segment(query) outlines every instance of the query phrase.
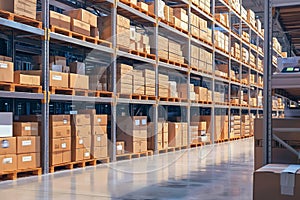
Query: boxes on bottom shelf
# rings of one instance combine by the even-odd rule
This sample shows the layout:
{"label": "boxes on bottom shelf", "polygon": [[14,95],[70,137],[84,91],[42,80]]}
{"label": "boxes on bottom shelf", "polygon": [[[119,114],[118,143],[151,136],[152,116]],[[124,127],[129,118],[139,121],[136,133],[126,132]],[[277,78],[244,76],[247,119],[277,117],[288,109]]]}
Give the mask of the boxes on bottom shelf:
{"label": "boxes on bottom shelf", "polygon": [[27,153],[25,154],[21,154],[17,155],[18,165],[18,170],[31,169],[37,168],[40,167],[40,153]]}
{"label": "boxes on bottom shelf", "polygon": [[119,155],[124,154],[125,150],[124,152],[125,146],[125,145],[124,141],[117,141],[116,144],[116,155]]}
{"label": "boxes on bottom shelf", "polygon": [[4,155],[0,155],[0,175],[3,172],[11,172],[17,170],[17,155],[15,154],[8,154]]}
{"label": "boxes on bottom shelf", "polygon": [[20,136],[16,138],[17,142],[17,154],[28,153],[33,153],[40,152],[40,137],[38,136]]}
{"label": "boxes on bottom shelf", "polygon": [[56,165],[64,163],[68,163],[71,162],[71,151],[69,151],[71,150],[67,151],[51,152],[50,155],[50,166]]}
{"label": "boxes on bottom shelf", "polygon": [[90,159],[91,157],[90,158],[91,153],[89,148],[82,148],[78,149],[73,149],[72,152],[72,161],[80,161]]}
{"label": "boxes on bottom shelf", "polygon": [[50,152],[54,152],[69,151],[71,150],[71,137],[64,137],[66,138],[62,138],[52,139],[50,142]]}
{"label": "boxes on bottom shelf", "polygon": [[104,147],[95,147],[91,149],[91,156],[96,159],[99,158],[107,157],[108,155],[107,146],[102,146]]}
{"label": "boxes on bottom shelf", "polygon": [[0,138],[0,155],[12,154],[16,154],[17,145],[16,138],[17,137],[9,137],[5,138]]}

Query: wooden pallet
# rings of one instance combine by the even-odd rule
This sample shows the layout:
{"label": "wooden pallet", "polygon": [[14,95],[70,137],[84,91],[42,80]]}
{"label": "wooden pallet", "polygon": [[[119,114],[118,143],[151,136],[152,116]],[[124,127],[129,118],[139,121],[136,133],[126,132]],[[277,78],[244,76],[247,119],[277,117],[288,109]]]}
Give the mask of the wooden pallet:
{"label": "wooden pallet", "polygon": [[198,101],[198,103],[203,104],[212,104],[212,102],[210,101]]}
{"label": "wooden pallet", "polygon": [[42,93],[42,86],[29,85],[25,85],[10,83],[4,82],[0,82],[0,90],[8,91],[13,92],[23,92],[38,93]]}
{"label": "wooden pallet", "polygon": [[140,158],[140,154],[138,153],[126,153],[124,154],[116,155],[116,159],[117,161],[124,160],[130,160],[134,158]]}
{"label": "wooden pallet", "polygon": [[89,36],[84,35],[79,33],[74,32],[66,29],[51,25],[50,30],[52,32],[67,36],[73,38],[77,39],[91,43],[99,45],[101,45],[112,48],[112,43],[111,43],[107,41],[96,38]]}
{"label": "wooden pallet", "polygon": [[50,86],[49,89],[50,93],[53,94],[57,94],[70,95],[74,95],[75,93],[74,94],[74,89],[66,88],[57,87],[53,86]]}
{"label": "wooden pallet", "polygon": [[141,52],[134,50],[130,50],[130,53],[136,55],[146,58],[152,59],[155,60],[156,58],[157,57],[153,54],[149,54],[145,52]]}
{"label": "wooden pallet", "polygon": [[175,30],[176,29],[181,32],[185,34],[189,34],[189,32],[179,27],[175,26]]}
{"label": "wooden pallet", "polygon": [[94,158],[95,161],[97,165],[100,164],[105,164],[110,162],[110,158],[108,157],[104,157],[102,158]]}
{"label": "wooden pallet", "polygon": [[148,151],[139,153],[140,155],[140,157],[153,156],[153,151],[151,150],[146,150]]}
{"label": "wooden pallet", "polygon": [[201,142],[196,143],[190,144],[190,148],[194,148],[198,147],[203,146],[203,143]]}
{"label": "wooden pallet", "polygon": [[150,12],[143,9],[137,5],[131,3],[130,1],[126,0],[121,0],[119,1],[129,6],[130,7],[135,9],[153,18],[156,18],[156,15]]}
{"label": "wooden pallet", "polygon": [[38,28],[42,29],[42,22],[38,21],[34,19],[29,18],[24,16],[18,15],[7,11],[1,10],[0,11],[0,17],[3,18],[13,21],[28,25]]}
{"label": "wooden pallet", "polygon": [[175,151],[178,151],[183,150],[188,148],[188,146],[181,146],[179,147],[175,147]]}
{"label": "wooden pallet", "polygon": [[41,176],[42,174],[42,168],[35,168],[31,169],[27,169],[19,170],[4,172],[0,173],[0,181],[9,180],[16,180],[16,179],[21,177],[36,176]]}
{"label": "wooden pallet", "polygon": [[190,69],[194,71],[198,71],[198,68],[193,66],[190,66]]}

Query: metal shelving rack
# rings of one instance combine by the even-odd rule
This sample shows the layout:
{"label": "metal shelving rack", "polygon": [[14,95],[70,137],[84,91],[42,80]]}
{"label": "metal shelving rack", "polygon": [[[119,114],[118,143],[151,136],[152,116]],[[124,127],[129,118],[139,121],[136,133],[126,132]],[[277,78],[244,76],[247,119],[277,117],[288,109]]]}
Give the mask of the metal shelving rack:
{"label": "metal shelving rack", "polygon": [[[213,61],[213,71],[212,75],[202,72],[194,71],[190,68],[188,69],[158,61],[158,51],[156,51],[156,60],[148,59],[117,50],[116,35],[112,35],[112,48],[97,45],[73,38],[68,37],[55,33],[49,31],[49,7],[51,0],[42,0],[43,24],[43,30],[16,22],[0,18],[0,26],[8,27],[14,30],[23,31],[38,36],[42,36],[43,68],[43,94],[37,94],[0,91],[0,98],[18,98],[42,100],[42,114],[43,118],[42,122],[43,128],[42,138],[43,156],[42,164],[44,173],[48,173],[49,159],[49,106],[50,100],[61,101],[90,102],[101,103],[106,103],[111,105],[111,143],[116,144],[116,133],[117,105],[123,103],[132,104],[153,105],[153,121],[158,122],[159,106],[178,106],[186,108],[186,119],[184,119],[188,124],[188,132],[190,129],[190,122],[191,108],[207,108],[211,109],[211,121],[212,133],[214,133],[214,115],[216,109],[223,109],[227,110],[229,122],[232,109],[239,110],[240,115],[244,109],[249,113],[253,113],[257,115],[262,113],[262,108],[254,107],[243,107],[230,105],[217,105],[214,100],[215,87],[216,81],[229,85],[229,101],[231,97],[230,90],[231,85],[236,85],[240,90],[244,88],[249,90],[254,87],[255,92],[264,89],[260,86],[256,85],[247,85],[237,82],[232,81],[229,72],[229,80],[215,76],[214,70],[216,66]],[[101,97],[90,97],[61,95],[53,94],[49,95],[49,58],[50,44],[52,40],[63,42],[78,46],[80,48],[85,48],[99,51],[109,55],[112,61],[111,69],[113,98]],[[189,84],[191,79],[191,75],[199,76],[211,79],[212,85],[212,104],[204,104],[194,103],[190,101],[177,103],[171,102],[139,100],[120,98],[116,98],[117,60],[119,56],[147,63],[152,65],[156,73],[156,96],[158,96],[158,73],[160,68],[172,70],[176,70],[187,75],[185,83]],[[242,67],[247,68],[249,72],[253,71],[258,75],[263,75],[263,72],[259,71],[226,53],[223,52],[201,41],[194,38],[189,34],[185,34],[161,22],[157,17],[154,19],[116,0],[107,0],[106,2],[110,4],[110,9],[112,20],[112,32],[116,34],[116,17],[119,7],[149,22],[154,24],[154,34],[156,39],[154,48],[158,49],[157,35],[158,36],[160,27],[174,34],[185,38],[188,42],[188,62],[191,57],[190,52],[192,43],[211,50],[213,53],[213,60],[218,56],[222,56],[228,60],[228,66],[230,71],[232,62],[239,65],[240,75],[242,72]],[[263,58],[263,54],[254,49],[231,31],[214,19],[215,7],[216,3],[226,7],[229,13],[229,22],[231,26],[231,14],[239,19],[239,34],[241,34],[242,26],[247,26],[249,33],[256,33],[257,40],[263,40],[263,36],[256,32],[247,21],[246,21],[232,8],[222,0],[212,0],[211,5],[212,17],[197,7],[190,1],[183,0],[180,2],[187,6],[188,15],[190,16],[191,10],[206,18],[212,22],[212,38],[214,38],[214,30],[217,26],[222,28],[230,36],[238,40],[240,45],[246,46],[256,54],[256,58],[259,57]],[[116,146],[112,144],[112,155],[110,155],[112,161],[116,161]],[[155,0],[155,15],[158,16],[158,2]],[[211,134],[211,141],[214,142],[214,134]],[[155,131],[158,131],[157,123],[155,123]],[[98,7],[96,2],[93,7]],[[157,135],[154,142],[157,143]],[[188,100],[190,98],[188,90]],[[157,145],[154,149],[157,150]],[[229,44],[231,47],[231,40]]]}

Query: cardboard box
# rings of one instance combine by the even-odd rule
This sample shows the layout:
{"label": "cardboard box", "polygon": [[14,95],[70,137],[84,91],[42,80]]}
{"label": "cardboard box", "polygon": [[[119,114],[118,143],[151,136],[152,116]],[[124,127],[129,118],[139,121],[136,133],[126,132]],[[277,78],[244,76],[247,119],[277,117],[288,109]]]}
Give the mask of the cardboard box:
{"label": "cardboard box", "polygon": [[63,13],[73,18],[79,20],[88,24],[93,27],[97,27],[97,16],[94,14],[86,10],[82,9],[76,9],[72,10],[66,11]]}
{"label": "cardboard box", "polygon": [[[268,199],[285,200],[289,199],[291,200],[295,200],[300,198],[300,191],[296,188],[299,188],[299,184],[300,178],[299,172],[293,173],[281,173],[289,167],[289,165],[283,164],[269,164],[259,169],[254,172],[254,176],[253,199],[256,200],[263,200]],[[295,168],[299,168],[299,165],[294,165]]]}
{"label": "cardboard box", "polygon": [[71,30],[75,32],[83,35],[90,36],[90,24],[84,22],[73,18],[71,20]]}
{"label": "cardboard box", "polygon": [[[70,30],[71,24],[71,18],[69,16],[53,11],[50,10],[50,17],[49,15],[50,21],[50,25],[55,26],[61,28],[63,28],[67,30]],[[37,20],[42,21],[42,12],[37,12]]]}
{"label": "cardboard box", "polygon": [[83,148],[91,148],[91,136],[89,135],[90,136],[80,137],[81,136],[72,137],[72,150]]}
{"label": "cardboard box", "polygon": [[124,152],[125,148],[125,144],[124,141],[117,141],[116,144],[116,155],[119,155],[124,154],[125,150]]}
{"label": "cardboard box", "polygon": [[70,73],[78,74],[81,75],[85,75],[85,68],[86,70],[85,65],[85,63],[79,62],[75,61],[77,62],[73,62],[69,64],[70,69]]}
{"label": "cardboard box", "polygon": [[91,126],[89,125],[83,125],[81,126],[72,126],[71,130],[72,134],[73,137],[78,136],[79,136],[83,137],[91,135]]}
{"label": "cardboard box", "polygon": [[94,158],[100,158],[107,157],[108,155],[107,146],[102,146],[104,147],[95,147],[91,149],[91,156]]}
{"label": "cardboard box", "polygon": [[95,37],[95,38],[99,39],[100,37],[99,29],[96,27],[91,27],[90,30],[91,37]]}
{"label": "cardboard box", "polygon": [[92,144],[92,148],[97,147],[102,147],[107,146],[107,135],[105,134],[101,134],[103,135],[92,135],[92,140],[91,138]]}
{"label": "cardboard box", "polygon": [[16,137],[17,145],[17,154],[30,153],[35,153],[40,152],[40,137],[38,136],[18,136],[20,137]]}
{"label": "cardboard box", "polygon": [[17,155],[13,154],[9,154],[5,155],[0,155],[0,175],[3,172],[11,172],[17,170]]}
{"label": "cardboard box", "polygon": [[180,147],[182,142],[182,134],[181,123],[168,123],[168,136],[169,146],[172,147]]}
{"label": "cardboard box", "polygon": [[71,162],[71,157],[72,159],[71,152],[72,151],[65,151],[61,152],[51,152],[50,155],[50,164],[51,166],[60,164],[65,163]]}
{"label": "cardboard box", "polygon": [[92,125],[95,126],[106,126],[107,124],[107,115],[93,115],[92,118],[93,118]]}
{"label": "cardboard box", "polygon": [[25,16],[34,19],[36,19],[36,15],[37,1],[35,0],[26,1],[22,0],[9,0],[11,1],[4,0],[0,0],[0,8],[1,10],[5,10],[16,14],[19,15]]}
{"label": "cardboard box", "polygon": [[92,126],[92,135],[98,135],[107,134],[107,126]]}
{"label": "cardboard box", "polygon": [[145,11],[148,11],[148,4],[147,4],[143,2],[137,2],[137,5],[142,9]]}
{"label": "cardboard box", "polygon": [[40,167],[40,153],[29,153],[25,154],[21,154],[17,155],[18,164],[17,165],[18,170],[31,169],[32,169]]}
{"label": "cardboard box", "polygon": [[50,138],[54,139],[57,138],[71,137],[71,127],[70,125],[67,125],[63,126],[50,126]]}
{"label": "cardboard box", "polygon": [[14,74],[14,83],[19,84],[30,85],[34,85],[39,86],[41,81],[40,82],[40,77],[38,76],[22,74],[22,71],[15,71]]}
{"label": "cardboard box", "polygon": [[55,152],[70,151],[71,149],[71,137],[67,137],[63,138],[59,138],[53,139],[50,141],[50,148],[51,152]]}
{"label": "cardboard box", "polygon": [[79,148],[81,149],[72,150],[72,161],[79,161],[84,160],[84,148]]}
{"label": "cardboard box", "polygon": [[71,121],[73,127],[74,124],[76,126],[91,125],[91,121],[90,117],[91,118],[89,114],[75,114],[77,115],[72,115],[72,119],[71,117],[72,123]]}
{"label": "cardboard box", "polygon": [[13,125],[13,135],[16,136],[37,136],[39,135],[38,128],[38,123],[36,122],[14,122]]}
{"label": "cardboard box", "polygon": [[0,61],[0,81],[7,82],[14,82],[14,64],[11,62],[4,61]]}
{"label": "cardboard box", "polygon": [[64,126],[69,125],[71,124],[70,119],[70,115],[51,115],[49,116],[50,122],[50,126],[54,127],[55,126]]}
{"label": "cardboard box", "polygon": [[70,73],[69,76],[69,88],[80,89],[89,89],[89,77],[85,75],[74,74]]}
{"label": "cardboard box", "polygon": [[0,138],[0,155],[12,154],[16,154],[16,138],[14,137],[9,137],[7,138]]}

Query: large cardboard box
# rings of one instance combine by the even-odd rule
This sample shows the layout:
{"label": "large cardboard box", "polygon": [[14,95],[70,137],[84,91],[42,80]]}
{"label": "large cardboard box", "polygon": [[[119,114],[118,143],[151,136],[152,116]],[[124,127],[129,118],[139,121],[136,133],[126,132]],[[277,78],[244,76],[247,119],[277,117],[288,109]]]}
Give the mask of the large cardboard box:
{"label": "large cardboard box", "polygon": [[89,114],[75,114],[77,115],[72,115],[71,120],[72,118],[72,125],[79,126],[87,125],[91,125],[91,118]]}
{"label": "large cardboard box", "polygon": [[59,164],[71,162],[71,151],[64,151],[62,152],[50,152],[50,164],[51,166]]}
{"label": "large cardboard box", "polygon": [[169,146],[172,147],[180,147],[182,142],[182,134],[181,123],[169,123],[168,126],[168,138]]}
{"label": "large cardboard box", "polygon": [[58,126],[66,126],[71,124],[70,119],[71,116],[69,115],[51,115],[49,116],[50,120],[50,127],[53,126],[51,127]]}
{"label": "large cardboard box", "polygon": [[32,75],[22,74],[22,71],[15,71],[14,74],[14,83],[28,85],[34,85],[39,86],[41,81],[40,80],[40,76],[36,76]]}
{"label": "large cardboard box", "polygon": [[[107,146],[102,146],[104,147],[95,147],[91,149],[91,156],[94,158],[100,158],[107,157],[108,155]],[[117,150],[117,154],[118,156],[118,152]]]}
{"label": "large cardboard box", "polygon": [[13,125],[13,135],[16,136],[37,136],[39,135],[38,128],[38,123],[36,122],[14,122]]}
{"label": "large cardboard box", "polygon": [[21,154],[17,155],[18,165],[18,170],[28,169],[32,169],[40,167],[40,153],[27,153],[25,154]]}
{"label": "large cardboard box", "polygon": [[5,155],[0,155],[0,175],[3,172],[11,172],[17,170],[17,155],[13,154],[9,154]]}
{"label": "large cardboard box", "polygon": [[80,89],[89,89],[89,76],[84,75],[74,74],[70,73],[69,76],[69,88]]}
{"label": "large cardboard box", "polygon": [[[290,165],[282,164],[269,164],[259,169],[254,172],[254,176],[253,199],[256,200],[264,200],[268,199],[277,200],[296,200],[300,199],[300,192],[298,189],[300,185],[300,172],[295,173],[297,174],[291,173],[287,174],[282,172],[287,169]],[[295,168],[299,168],[299,165],[295,165]]]}
{"label": "large cardboard box", "polygon": [[12,154],[16,154],[16,138],[14,137],[9,137],[7,138],[0,138],[0,155]]}
{"label": "large cardboard box", "polygon": [[89,135],[90,136],[80,137],[81,136],[72,137],[72,150],[83,148],[90,148],[91,146],[91,136]]}
{"label": "large cardboard box", "polygon": [[59,138],[53,139],[50,141],[50,148],[51,152],[55,152],[70,151],[71,149],[71,137],[67,137],[63,138]]}
{"label": "large cardboard box", "polygon": [[107,146],[107,135],[105,134],[101,134],[103,135],[92,135],[92,140],[91,138],[92,143],[92,145],[91,143],[92,148],[97,147],[102,147]]}
{"label": "large cardboard box", "polygon": [[63,13],[73,18],[82,21],[92,26],[93,27],[97,27],[97,16],[94,14],[86,10],[82,9],[76,9],[72,10],[66,11]]}
{"label": "large cardboard box", "polygon": [[71,131],[72,137],[79,136],[83,137],[91,135],[91,126],[89,125],[83,125],[81,126],[72,126]]}
{"label": "large cardboard box", "polygon": [[[71,18],[68,16],[63,14],[57,13],[59,12],[50,11],[50,25],[55,26],[66,29],[66,30],[70,30],[71,24]],[[37,12],[37,20],[42,21],[42,12]]]}
{"label": "large cardboard box", "polygon": [[79,20],[73,18],[72,20],[71,18],[71,30],[77,33],[82,34],[88,36],[90,36],[90,26],[89,24]]}
{"label": "large cardboard box", "polygon": [[30,153],[35,153],[40,152],[40,137],[38,136],[18,136],[20,137],[16,137],[17,141],[17,154]]}
{"label": "large cardboard box", "polygon": [[79,148],[81,149],[73,149],[72,152],[72,161],[79,161],[84,160],[84,148]]}
{"label": "large cardboard box", "polygon": [[19,15],[25,16],[34,19],[36,19],[36,15],[37,1],[35,0],[26,1],[24,0],[9,0],[11,1],[4,0],[0,0],[0,8],[1,10],[5,10],[16,14]]}
{"label": "large cardboard box", "polygon": [[14,82],[14,64],[11,62],[4,61],[0,61],[0,81],[7,82]]}
{"label": "large cardboard box", "polygon": [[[60,72],[50,71],[49,86],[53,86],[63,88],[68,88],[69,84],[68,83],[68,73],[64,73]],[[25,75],[25,73],[27,74],[36,75],[40,76],[40,80],[42,81],[42,71],[40,70],[31,70],[29,71],[23,72]],[[42,82],[41,83],[42,85]]]}
{"label": "large cardboard box", "polygon": [[107,126],[94,126],[90,127],[92,128],[92,135],[98,135],[107,134]]}
{"label": "large cardboard box", "polygon": [[54,139],[57,138],[71,137],[71,127],[70,125],[60,126],[52,126],[51,124],[50,129],[50,138]]}
{"label": "large cardboard box", "polygon": [[92,120],[93,118],[92,123],[92,125],[95,126],[106,126],[107,124],[107,115],[92,115]]}

